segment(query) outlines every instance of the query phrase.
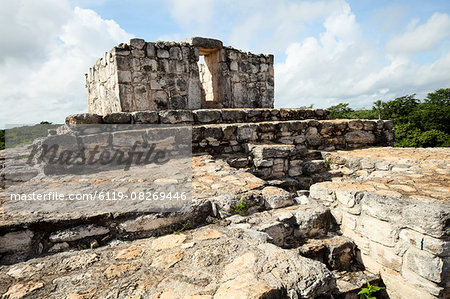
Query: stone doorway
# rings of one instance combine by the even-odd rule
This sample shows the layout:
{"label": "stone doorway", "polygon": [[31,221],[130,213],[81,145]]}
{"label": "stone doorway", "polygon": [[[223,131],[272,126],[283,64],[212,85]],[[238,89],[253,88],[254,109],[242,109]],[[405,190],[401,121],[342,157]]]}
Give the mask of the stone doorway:
{"label": "stone doorway", "polygon": [[199,72],[200,80],[202,87],[201,103],[202,108],[222,108],[222,103],[220,93],[219,79],[221,74],[219,49],[203,48],[199,46],[199,53],[200,57],[199,62]]}

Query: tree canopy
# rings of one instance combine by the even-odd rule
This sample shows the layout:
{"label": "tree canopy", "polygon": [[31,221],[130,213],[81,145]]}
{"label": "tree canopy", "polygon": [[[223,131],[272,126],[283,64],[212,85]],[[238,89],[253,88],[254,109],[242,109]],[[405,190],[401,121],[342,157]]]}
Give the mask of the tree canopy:
{"label": "tree canopy", "polygon": [[375,101],[371,110],[366,109],[354,110],[350,108],[348,103],[342,103],[327,108],[330,112],[329,119],[337,118],[382,119],[388,119],[393,120],[396,138],[395,144],[399,147],[450,147],[450,88],[446,89],[440,89],[428,94],[426,99],[421,100],[417,99],[415,94],[402,96],[393,100],[384,102],[380,100]]}

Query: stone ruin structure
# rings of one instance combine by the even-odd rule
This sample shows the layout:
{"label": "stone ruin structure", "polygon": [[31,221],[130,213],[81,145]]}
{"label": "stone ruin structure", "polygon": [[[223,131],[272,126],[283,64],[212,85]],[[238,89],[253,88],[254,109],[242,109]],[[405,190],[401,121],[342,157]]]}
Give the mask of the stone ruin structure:
{"label": "stone ruin structure", "polygon": [[[99,59],[86,75],[86,82],[89,112],[103,115],[115,112],[128,112],[146,110],[151,110],[155,111],[166,110],[217,108],[273,108],[274,96],[274,82],[273,55],[257,55],[240,51],[230,47],[224,47],[221,41],[197,37],[184,40],[180,43],[170,42],[146,42],[141,39],[132,39],[129,44],[121,44],[106,53],[103,58]],[[204,58],[204,63],[198,65],[200,55]]]}
{"label": "stone ruin structure", "polygon": [[[67,207],[55,212],[41,211],[42,202],[29,202],[30,214],[15,201],[6,201],[0,208],[0,265],[0,293],[6,298],[20,297],[24,294],[41,297],[202,298],[354,298],[366,281],[384,285],[383,298],[450,298],[450,253],[449,249],[450,201],[449,175],[450,153],[449,149],[394,149],[393,123],[388,120],[329,120],[327,110],[273,108],[273,56],[245,53],[223,45],[220,41],[193,37],[180,43],[149,43],[137,38],[113,48],[90,69],[86,79],[89,113],[68,115],[65,127],[50,132],[50,138],[60,135],[77,143],[94,145],[125,135],[119,131],[104,138],[93,130],[74,136],[69,129],[74,124],[169,124],[192,126],[192,206],[187,210],[169,213],[130,213],[125,209],[106,214],[95,209],[71,209]],[[88,174],[79,179],[73,176],[57,175],[50,180],[32,181],[38,171],[21,162],[27,155],[26,149],[16,150],[21,158],[2,158],[13,160],[14,171],[12,191],[45,190],[58,186],[66,192],[77,190],[83,191],[137,189],[156,182],[140,169]],[[205,66],[197,64],[200,55],[204,56]]]}

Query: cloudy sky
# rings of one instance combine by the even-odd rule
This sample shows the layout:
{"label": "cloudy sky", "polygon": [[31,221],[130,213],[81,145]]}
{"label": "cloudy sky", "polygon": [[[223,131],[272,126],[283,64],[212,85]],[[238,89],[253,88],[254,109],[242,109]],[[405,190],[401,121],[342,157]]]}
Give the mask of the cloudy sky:
{"label": "cloudy sky", "polygon": [[0,102],[0,127],[10,124],[37,123],[43,120],[61,123],[68,114],[87,112],[84,82],[84,74],[97,58],[117,44],[138,36],[149,41],[164,40],[179,40],[191,36],[215,37],[236,48],[257,53],[273,53],[275,57],[275,106],[280,107],[296,107],[313,104],[325,108],[341,102],[349,102],[353,108],[370,107],[375,99],[387,100],[415,92],[420,99],[436,89],[450,87],[450,1],[406,1],[362,0],[348,1],[340,0],[318,1],[280,0],[170,0],[166,1],[122,0],[0,0]]}

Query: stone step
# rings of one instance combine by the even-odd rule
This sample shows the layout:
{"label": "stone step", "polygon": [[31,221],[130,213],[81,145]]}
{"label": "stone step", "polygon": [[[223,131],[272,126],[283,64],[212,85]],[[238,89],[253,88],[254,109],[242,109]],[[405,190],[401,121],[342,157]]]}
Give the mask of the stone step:
{"label": "stone step", "polygon": [[71,298],[84,297],[107,298],[241,298],[308,298],[329,298],[336,289],[336,277],[322,263],[300,256],[296,250],[280,248],[268,242],[265,233],[242,229],[221,223],[156,238],[154,237],[127,242],[116,241],[99,248],[57,253],[53,255],[32,259],[12,265],[0,267],[0,292],[6,298],[32,297],[37,298]]}
{"label": "stone step", "polygon": [[[334,298],[339,299],[355,299],[359,298],[358,293],[363,287],[367,287],[367,281],[372,285],[379,286],[384,286],[382,282],[379,274],[375,274],[369,271],[364,270],[356,271],[341,271],[333,270],[332,272],[336,278],[337,290],[337,294],[334,294]],[[388,297],[385,290],[381,290],[376,293],[376,298],[388,299]]]}
{"label": "stone step", "polygon": [[248,144],[277,144],[292,145],[310,150],[327,150],[346,149],[380,145],[393,145],[393,139],[392,122],[379,120],[290,120],[286,121],[270,121],[250,123],[208,124],[192,126],[192,144],[194,152],[206,152],[217,154],[243,152]]}
{"label": "stone step", "polygon": [[309,239],[298,248],[301,255],[310,258],[320,261],[325,264],[326,264],[329,269],[343,271],[353,271],[363,268],[357,263],[356,256],[356,251],[355,253],[356,246],[351,239],[338,235],[329,234],[326,236],[318,238]]}
{"label": "stone step", "polygon": [[330,210],[320,205],[315,205],[301,206],[297,205],[288,207],[265,211],[245,217],[241,215],[235,215],[225,219],[231,222],[231,226],[253,231],[264,232],[271,238],[271,242],[276,245],[285,248],[294,248],[305,242],[310,238],[326,236],[332,228]]}
{"label": "stone step", "polygon": [[194,125],[216,123],[214,124],[227,123],[248,123],[266,121],[281,121],[311,119],[327,119],[328,111],[321,109],[289,108],[235,108],[233,109],[211,109],[189,110],[140,111],[136,112],[126,112],[114,113],[103,116],[88,113],[71,115],[66,118],[66,124],[97,124],[101,123],[112,124],[181,124],[181,123]]}

